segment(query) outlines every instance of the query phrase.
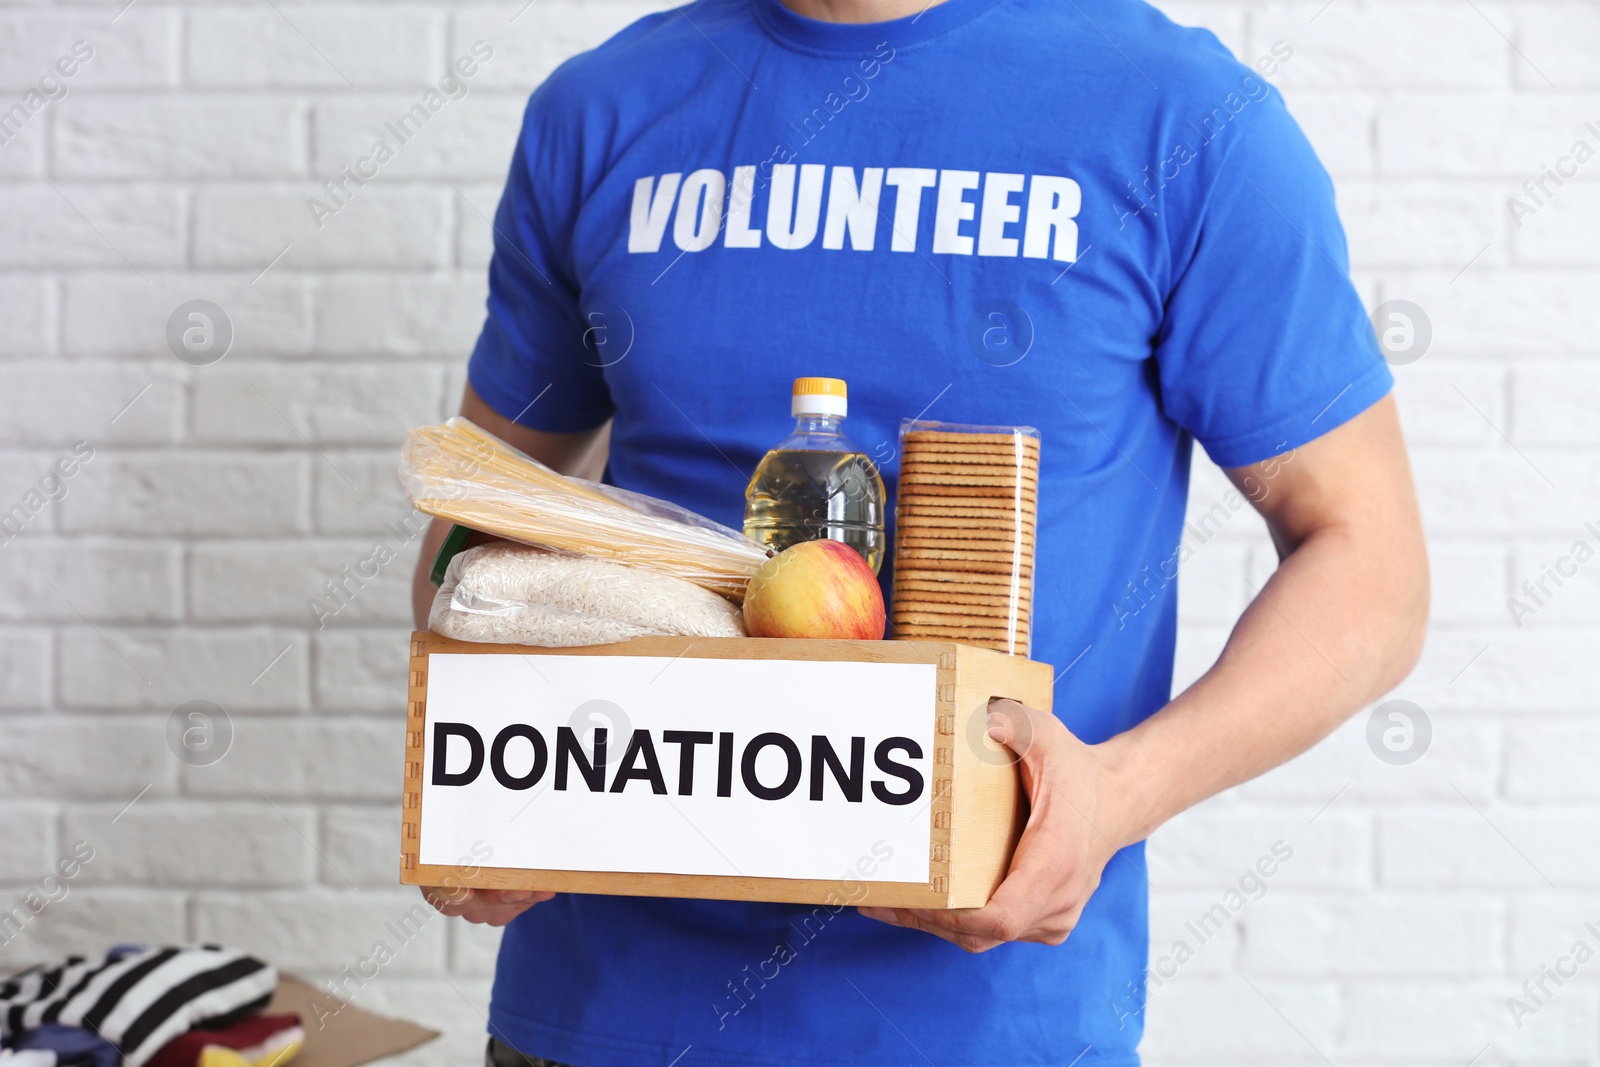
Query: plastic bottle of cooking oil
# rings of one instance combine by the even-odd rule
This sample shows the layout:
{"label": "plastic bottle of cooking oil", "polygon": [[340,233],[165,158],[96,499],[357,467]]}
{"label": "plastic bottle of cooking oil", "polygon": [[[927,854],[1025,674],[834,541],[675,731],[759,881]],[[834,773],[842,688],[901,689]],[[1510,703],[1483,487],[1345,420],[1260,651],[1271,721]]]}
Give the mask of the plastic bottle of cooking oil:
{"label": "plastic bottle of cooking oil", "polygon": [[796,420],[794,431],[764,456],[747,487],[744,531],[749,538],[778,551],[800,542],[825,538],[840,541],[854,547],[877,574],[885,553],[885,488],[875,465],[840,429],[847,412],[847,388],[843,379],[803,377],[793,383],[791,414]]}

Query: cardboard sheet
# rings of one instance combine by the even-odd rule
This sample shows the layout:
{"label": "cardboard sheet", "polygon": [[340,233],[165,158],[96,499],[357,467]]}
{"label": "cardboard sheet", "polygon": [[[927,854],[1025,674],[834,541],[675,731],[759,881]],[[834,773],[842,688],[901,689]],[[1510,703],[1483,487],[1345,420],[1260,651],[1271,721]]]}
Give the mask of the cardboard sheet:
{"label": "cardboard sheet", "polygon": [[353,1067],[407,1051],[439,1036],[437,1032],[415,1024],[372,1013],[292,976],[280,973],[277,990],[266,1011],[270,1013],[292,1012],[300,1015],[306,1034],[305,1046],[292,1062],[293,1067]]}

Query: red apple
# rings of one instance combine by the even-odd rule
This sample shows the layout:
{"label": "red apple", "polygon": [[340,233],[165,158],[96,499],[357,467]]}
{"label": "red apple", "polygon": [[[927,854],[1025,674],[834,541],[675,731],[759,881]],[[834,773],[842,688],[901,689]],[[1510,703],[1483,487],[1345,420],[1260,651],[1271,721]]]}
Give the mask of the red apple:
{"label": "red apple", "polygon": [[887,619],[880,584],[863,557],[853,548],[841,542],[823,539],[797,543],[765,561],[750,582],[743,603],[743,618],[751,637],[881,640]]}

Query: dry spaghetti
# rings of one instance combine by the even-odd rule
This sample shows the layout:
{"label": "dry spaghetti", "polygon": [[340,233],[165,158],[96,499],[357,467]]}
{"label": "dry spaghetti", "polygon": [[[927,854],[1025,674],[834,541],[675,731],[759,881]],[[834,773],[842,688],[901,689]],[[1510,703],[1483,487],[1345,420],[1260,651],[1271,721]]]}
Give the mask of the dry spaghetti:
{"label": "dry spaghetti", "polygon": [[765,550],[741,534],[667,502],[612,487],[560,475],[463,418],[455,416],[444,423],[412,430],[406,438],[399,478],[411,505],[428,514],[518,542],[661,571],[733,598],[741,598],[747,582],[767,556]]}

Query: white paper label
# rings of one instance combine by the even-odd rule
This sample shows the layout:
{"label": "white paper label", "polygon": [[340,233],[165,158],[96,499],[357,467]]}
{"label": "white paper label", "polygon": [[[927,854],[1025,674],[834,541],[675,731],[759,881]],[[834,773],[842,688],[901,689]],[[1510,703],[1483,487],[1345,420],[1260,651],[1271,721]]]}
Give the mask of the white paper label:
{"label": "white paper label", "polygon": [[425,864],[458,864],[489,849],[484,867],[882,881],[928,882],[936,669],[933,664],[437,653],[429,656],[419,860]]}

